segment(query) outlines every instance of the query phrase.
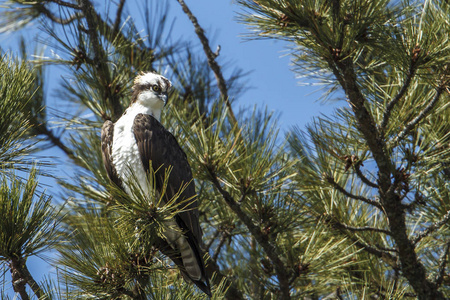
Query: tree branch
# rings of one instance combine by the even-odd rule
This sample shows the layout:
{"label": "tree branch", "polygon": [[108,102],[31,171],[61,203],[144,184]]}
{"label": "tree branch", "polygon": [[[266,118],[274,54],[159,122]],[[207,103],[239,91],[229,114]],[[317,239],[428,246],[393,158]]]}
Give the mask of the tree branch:
{"label": "tree branch", "polygon": [[445,224],[450,220],[450,210],[448,210],[441,220],[437,221],[422,232],[416,235],[412,240],[414,245],[416,245],[419,241],[433,232],[437,230]]}
{"label": "tree branch", "polygon": [[333,220],[333,225],[335,225],[342,228],[343,229],[348,230],[354,232],[361,232],[368,231],[382,233],[388,235],[390,235],[391,234],[389,230],[382,229],[374,227],[367,226],[361,227],[355,227],[344,224],[336,221],[336,224]]}
{"label": "tree branch", "polygon": [[26,283],[25,279],[22,278],[20,273],[16,270],[16,268],[11,265],[10,268],[12,280],[12,283],[14,292],[18,293],[20,296],[22,300],[30,300],[29,296],[26,291]]}
{"label": "tree branch", "polygon": [[218,237],[220,235],[221,231],[219,230],[218,229],[210,239],[208,243],[208,244],[205,245],[205,250],[208,252],[212,245]]}
{"label": "tree branch", "polygon": [[92,47],[94,54],[94,60],[96,64],[94,66],[97,71],[100,78],[105,89],[106,95],[105,93],[106,102],[109,98],[113,109],[114,119],[119,118],[122,114],[122,107],[120,103],[119,99],[112,94],[110,88],[108,88],[109,84],[112,82],[110,73],[107,64],[107,59],[105,51],[101,45],[99,37],[97,32],[98,28],[98,21],[99,17],[96,13],[93,7],[91,2],[88,0],[79,0],[81,9],[84,15],[88,26],[87,31],[91,41]]}
{"label": "tree branch", "polygon": [[32,276],[27,267],[25,261],[25,259],[21,258],[12,258],[10,264],[10,268],[11,272],[14,291],[21,295],[22,300],[26,300],[30,298],[26,292],[25,283],[29,285],[38,299],[42,298],[44,294],[43,292]]}
{"label": "tree branch", "polygon": [[382,131],[384,131],[389,121],[390,116],[394,107],[401,99],[405,94],[409,87],[416,70],[412,61],[406,78],[406,79],[398,93],[386,106],[385,112],[384,112],[382,121],[380,126]]}
{"label": "tree branch", "polygon": [[43,5],[40,5],[38,9],[40,13],[42,13],[52,21],[62,25],[66,25],[71,23],[74,21],[79,19],[83,17],[84,16],[80,13],[76,13],[70,16],[66,19],[64,19],[57,17],[49,10]]}
{"label": "tree branch", "polygon": [[380,249],[376,247],[370,245],[353,236],[345,235],[348,236],[352,242],[354,242],[356,246],[373,255],[381,259],[385,262],[391,266],[396,266],[396,264],[397,258],[388,251]]}
{"label": "tree branch", "polygon": [[224,231],[217,247],[212,258],[216,262],[220,253],[221,249],[227,240],[229,240],[230,236],[230,233],[228,231]]}
{"label": "tree branch", "polygon": [[356,236],[348,234],[345,230],[354,231],[354,232],[363,231],[375,231],[391,235],[389,231],[381,229],[368,227],[352,227],[345,224],[341,223],[330,216],[326,216],[323,220],[328,225],[337,230],[350,239],[355,245],[369,253],[381,258],[386,262],[387,262],[391,265],[395,265],[396,257],[389,252],[397,252],[393,249],[389,249],[377,246],[372,246],[364,242]]}
{"label": "tree branch", "polygon": [[374,206],[383,211],[383,208],[380,202],[375,200],[368,199],[362,196],[355,195],[347,191],[336,182],[335,182],[334,178],[330,176],[326,176],[325,178],[327,181],[329,183],[337,190],[343,194],[347,197],[352,198],[352,199],[361,201]]}
{"label": "tree branch", "polygon": [[361,162],[360,161],[355,164],[354,168],[357,175],[361,180],[364,183],[369,186],[373,188],[379,188],[379,186],[368,179],[362,172],[360,168],[361,164]]}
{"label": "tree branch", "polygon": [[218,85],[221,96],[224,100],[228,110],[229,115],[234,123],[236,124],[237,120],[232,109],[231,103],[229,99],[227,86],[219,65],[215,60],[217,56],[210,48],[208,40],[204,33],[204,31],[199,24],[197,19],[190,10],[186,4],[183,0],[177,0],[180,4],[183,10],[190,20],[193,25],[194,25],[195,31],[202,45],[208,60],[208,64],[215,75]]}
{"label": "tree branch", "polygon": [[350,58],[339,60],[337,61],[330,59],[327,61],[329,66],[339,83],[345,91],[358,124],[358,128],[362,133],[368,146],[371,151],[379,170],[380,182],[383,182],[387,189],[390,182],[390,176],[391,164],[386,149],[386,144],[378,129],[372,116],[366,107],[366,101],[357,84],[356,74],[354,72],[352,62]]}
{"label": "tree branch", "polygon": [[60,137],[55,136],[55,135],[52,131],[47,128],[45,124],[37,124],[35,128],[37,134],[44,135],[51,143],[52,144],[57,147],[65,153],[69,158],[73,160],[75,164],[80,165],[85,165],[83,161],[79,159],[72,150],[64,144]]}
{"label": "tree branch", "polygon": [[440,263],[437,276],[435,282],[438,287],[442,284],[444,278],[446,265],[447,265],[447,256],[449,255],[450,251],[450,239],[446,244],[444,251],[440,258]]}
{"label": "tree branch", "polygon": [[245,299],[238,287],[236,287],[235,283],[226,276],[221,273],[220,269],[215,260],[211,259],[209,259],[206,263],[206,269],[208,276],[209,274],[210,279],[214,273],[215,275],[213,278],[215,282],[217,285],[221,283],[221,281],[225,280],[229,283],[227,291],[225,297],[229,300],[241,300]]}
{"label": "tree branch", "polygon": [[120,0],[117,10],[116,17],[116,19],[113,26],[113,33],[115,37],[118,34],[121,20],[121,17],[124,6],[126,0]]}
{"label": "tree branch", "polygon": [[60,0],[47,0],[48,2],[52,2],[58,4],[58,5],[79,10],[81,10],[81,7],[75,4]]}
{"label": "tree branch", "polygon": [[38,134],[40,134],[45,135],[50,142],[55,146],[56,146],[61,150],[70,158],[75,161],[77,161],[77,158],[72,150],[64,144],[60,138],[54,135],[55,134],[44,125],[46,124],[42,124],[35,127]]}
{"label": "tree branch", "polygon": [[230,208],[246,226],[249,231],[262,248],[273,264],[279,282],[281,294],[281,299],[291,299],[289,281],[290,273],[284,264],[281,260],[276,248],[271,244],[267,238],[262,232],[259,227],[254,224],[252,219],[243,211],[238,203],[226,190],[224,190],[218,180],[217,176],[214,171],[208,168],[208,171],[212,182],[215,187],[220,193],[227,204]]}
{"label": "tree branch", "polygon": [[[386,141],[379,131],[372,116],[366,107],[367,102],[360,90],[357,83],[357,79],[354,69],[352,58],[343,56],[344,58],[333,56],[333,51],[328,59],[328,63],[333,73],[344,90],[348,98],[355,116],[358,126],[370,150],[378,168],[378,180],[380,201],[388,219],[391,235],[397,246],[403,275],[406,277],[416,293],[419,300],[432,299],[444,299],[443,293],[438,290],[436,285],[428,279],[424,265],[418,259],[414,245],[408,237],[405,215],[405,209],[401,202],[401,198],[395,193],[395,188],[392,188],[391,176],[394,169],[390,158],[388,154]],[[396,141],[404,137],[412,127],[414,127],[434,106],[443,90],[443,87],[438,87],[436,96],[416,118],[408,124],[402,133],[397,136]]]}
{"label": "tree branch", "polygon": [[443,86],[440,86],[436,88],[436,93],[434,97],[422,111],[412,120],[407,124],[406,125],[404,129],[396,136],[392,143],[397,144],[399,140],[403,139],[410,131],[412,129],[429,113],[438,101],[440,97],[445,89]]}

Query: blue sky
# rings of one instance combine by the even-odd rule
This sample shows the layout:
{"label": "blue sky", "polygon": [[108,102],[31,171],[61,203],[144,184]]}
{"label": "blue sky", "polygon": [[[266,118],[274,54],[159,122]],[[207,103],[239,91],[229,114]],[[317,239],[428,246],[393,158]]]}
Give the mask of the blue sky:
{"label": "blue sky", "polygon": [[[246,79],[250,88],[239,100],[237,104],[243,106],[266,105],[270,111],[274,111],[281,114],[279,124],[284,132],[293,126],[303,127],[315,116],[322,114],[330,114],[335,107],[344,105],[344,102],[330,102],[324,103],[317,100],[322,96],[318,86],[308,86],[307,79],[296,79],[295,74],[291,71],[289,54],[286,42],[265,39],[257,40],[246,38],[251,31],[247,26],[237,21],[237,13],[243,10],[234,1],[226,0],[187,0],[186,2],[192,11],[197,17],[201,26],[206,30],[212,49],[216,49],[217,45],[221,45],[221,60],[230,61],[236,66],[240,67],[244,72],[249,71],[251,72]],[[184,14],[176,1],[171,0],[170,10],[176,18],[174,33],[180,32],[185,36],[196,38],[192,25]]]}
{"label": "blue sky", "polygon": [[[218,62],[230,64],[230,70],[237,66],[245,72],[250,72],[244,79],[245,85],[250,88],[238,98],[236,110],[240,107],[267,106],[268,110],[280,114],[279,123],[282,132],[286,132],[294,126],[298,126],[301,130],[315,116],[322,114],[329,115],[335,107],[345,105],[343,102],[324,103],[316,100],[322,95],[317,86],[300,85],[294,74],[290,69],[290,59],[284,42],[271,40],[250,40],[243,37],[249,33],[249,29],[243,24],[237,23],[237,12],[242,10],[234,1],[226,0],[185,0],[210,39],[211,48],[215,50],[218,45],[222,46]],[[186,40],[192,40],[199,53],[202,51],[192,25],[176,0],[167,0],[170,5],[169,14],[175,20],[172,39],[181,37]],[[40,281],[44,275],[52,270],[50,266],[44,263],[39,259],[31,259],[29,263],[30,271]],[[4,49],[16,50],[18,45],[17,34],[2,34],[0,38],[0,46]],[[132,13],[138,12],[143,0],[127,0],[127,9]],[[30,27],[21,32],[30,42],[36,34],[36,27]],[[59,150],[55,149],[49,153],[59,158],[63,164],[66,159]],[[60,80],[52,73],[47,75],[49,80]],[[55,91],[48,90],[48,96],[55,97]],[[98,0],[93,3],[104,5],[103,0]],[[51,187],[46,191],[51,193]],[[57,102],[59,99],[50,99]],[[10,280],[8,271],[7,280]],[[12,288],[8,291],[12,293]]]}

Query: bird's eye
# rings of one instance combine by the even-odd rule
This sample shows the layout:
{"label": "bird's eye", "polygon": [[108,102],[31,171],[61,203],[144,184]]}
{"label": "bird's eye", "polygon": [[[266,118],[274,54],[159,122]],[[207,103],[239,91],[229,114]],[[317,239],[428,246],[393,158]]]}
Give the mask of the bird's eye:
{"label": "bird's eye", "polygon": [[161,92],[161,87],[158,85],[154,85],[153,84],[152,89],[154,92],[159,92],[157,93]]}

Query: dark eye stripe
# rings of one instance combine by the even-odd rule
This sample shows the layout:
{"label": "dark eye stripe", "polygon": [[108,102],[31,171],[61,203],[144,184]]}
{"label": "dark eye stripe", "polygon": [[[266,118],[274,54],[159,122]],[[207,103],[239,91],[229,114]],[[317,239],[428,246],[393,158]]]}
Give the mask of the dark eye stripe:
{"label": "dark eye stripe", "polygon": [[145,84],[141,84],[136,86],[135,89],[136,90],[140,92],[146,90],[152,90],[156,92],[161,92],[163,90],[161,84],[153,84],[147,83]]}
{"label": "dark eye stripe", "polygon": [[151,88],[152,85],[150,84],[138,84],[140,85],[136,85],[134,89],[136,91],[143,91]]}

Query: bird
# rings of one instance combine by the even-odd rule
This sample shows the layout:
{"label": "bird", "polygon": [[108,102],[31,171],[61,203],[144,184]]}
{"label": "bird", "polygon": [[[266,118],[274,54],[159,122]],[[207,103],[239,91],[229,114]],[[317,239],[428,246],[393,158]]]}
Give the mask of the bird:
{"label": "bird", "polygon": [[[202,239],[202,230],[199,223],[199,217],[198,206],[191,168],[186,155],[173,135],[160,123],[161,113],[168,100],[168,93],[172,87],[170,80],[155,72],[143,72],[136,76],[132,89],[130,104],[119,119],[114,123],[110,119],[104,122],[101,132],[101,146],[104,165],[110,180],[129,195],[134,198],[132,179],[146,195],[150,195],[155,187],[157,196],[164,192],[163,198],[166,204],[178,195],[176,199],[177,204],[183,203],[185,208],[171,219],[165,222],[166,227],[175,228],[180,230],[167,229],[163,231],[164,238],[158,237],[157,248],[177,265],[186,281],[191,281],[206,294],[211,297],[211,289],[206,271],[201,247]],[[148,175],[152,170],[155,179],[152,185],[149,181]],[[167,173],[170,177],[164,182]]]}

